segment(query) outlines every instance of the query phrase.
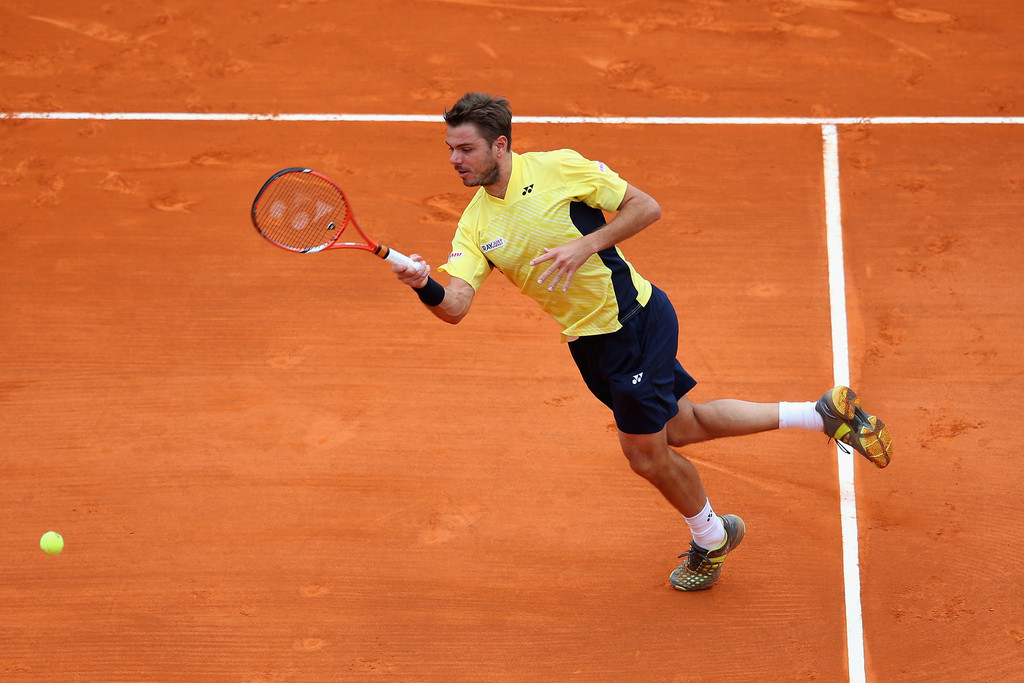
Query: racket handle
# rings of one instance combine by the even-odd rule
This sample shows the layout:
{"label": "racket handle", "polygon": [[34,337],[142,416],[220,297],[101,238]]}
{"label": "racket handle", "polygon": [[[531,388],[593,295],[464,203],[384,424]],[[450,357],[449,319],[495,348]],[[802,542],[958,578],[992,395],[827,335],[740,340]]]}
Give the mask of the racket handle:
{"label": "racket handle", "polygon": [[413,267],[414,270],[420,270],[422,264],[391,248],[382,246],[381,251],[378,255],[386,260],[399,265],[404,265]]}

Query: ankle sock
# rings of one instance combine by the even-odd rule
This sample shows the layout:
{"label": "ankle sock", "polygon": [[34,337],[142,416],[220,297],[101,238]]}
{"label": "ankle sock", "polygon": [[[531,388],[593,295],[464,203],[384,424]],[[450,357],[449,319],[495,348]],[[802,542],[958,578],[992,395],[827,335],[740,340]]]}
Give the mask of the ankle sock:
{"label": "ankle sock", "polygon": [[696,544],[708,550],[714,550],[722,546],[726,540],[726,534],[723,522],[714,512],[708,499],[704,507],[699,514],[692,517],[684,517]]}
{"label": "ankle sock", "polygon": [[797,403],[779,402],[779,429],[801,429],[824,432],[824,422],[822,417],[815,408],[816,402],[803,402]]}

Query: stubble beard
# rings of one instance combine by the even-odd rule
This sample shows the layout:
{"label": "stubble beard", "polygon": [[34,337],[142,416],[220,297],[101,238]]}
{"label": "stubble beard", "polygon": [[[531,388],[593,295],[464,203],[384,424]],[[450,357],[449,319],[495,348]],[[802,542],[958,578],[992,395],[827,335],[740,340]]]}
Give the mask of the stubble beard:
{"label": "stubble beard", "polygon": [[474,178],[467,178],[464,182],[465,186],[470,187],[494,185],[500,178],[500,167],[492,154],[491,159],[492,161],[491,166]]}

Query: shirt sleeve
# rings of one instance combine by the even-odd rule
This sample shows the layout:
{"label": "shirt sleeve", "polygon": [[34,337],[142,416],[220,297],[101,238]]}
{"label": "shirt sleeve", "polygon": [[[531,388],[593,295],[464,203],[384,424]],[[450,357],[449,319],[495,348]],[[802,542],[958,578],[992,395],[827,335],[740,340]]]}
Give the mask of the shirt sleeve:
{"label": "shirt sleeve", "polygon": [[590,160],[571,150],[563,150],[561,167],[568,194],[592,207],[613,213],[618,210],[628,186],[627,182],[602,162]]}
{"label": "shirt sleeve", "polygon": [[480,249],[464,224],[460,222],[453,238],[451,252],[446,263],[437,269],[442,272],[447,272],[450,276],[459,278],[469,283],[477,291],[491,271],[493,266]]}

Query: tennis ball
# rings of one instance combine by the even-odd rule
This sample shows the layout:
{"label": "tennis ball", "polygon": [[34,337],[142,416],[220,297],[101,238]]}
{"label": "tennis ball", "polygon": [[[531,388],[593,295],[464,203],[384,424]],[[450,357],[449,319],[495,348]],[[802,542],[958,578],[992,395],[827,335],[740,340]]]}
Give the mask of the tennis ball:
{"label": "tennis ball", "polygon": [[64,542],[62,537],[59,533],[52,531],[48,531],[40,538],[40,548],[46,553],[52,555],[59,554],[62,550],[64,546]]}

